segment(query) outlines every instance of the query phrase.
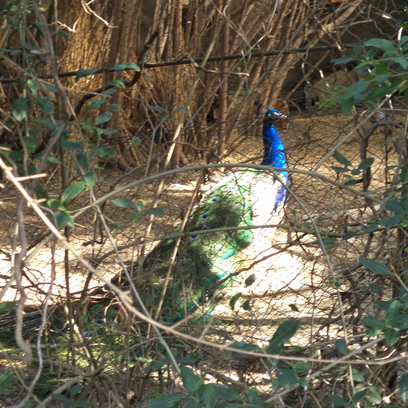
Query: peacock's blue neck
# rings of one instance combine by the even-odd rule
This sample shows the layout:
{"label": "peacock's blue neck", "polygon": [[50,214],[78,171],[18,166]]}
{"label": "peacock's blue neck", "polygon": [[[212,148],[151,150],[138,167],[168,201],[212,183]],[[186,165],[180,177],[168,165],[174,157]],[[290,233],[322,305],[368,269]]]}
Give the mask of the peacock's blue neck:
{"label": "peacock's blue neck", "polygon": [[[276,128],[271,124],[265,123],[263,129],[264,155],[261,165],[268,165],[281,168],[287,168],[286,156],[283,143]],[[282,174],[287,172],[281,172]]]}
{"label": "peacock's blue neck", "polygon": [[[283,143],[276,128],[270,123],[264,123],[263,130],[264,154],[262,165],[268,165],[281,168],[286,168],[287,166],[286,155]],[[285,186],[281,186],[277,192],[277,195],[275,200],[277,206],[283,203],[287,195]],[[280,171],[280,173],[283,177],[286,185],[288,182],[288,173],[285,171]]]}

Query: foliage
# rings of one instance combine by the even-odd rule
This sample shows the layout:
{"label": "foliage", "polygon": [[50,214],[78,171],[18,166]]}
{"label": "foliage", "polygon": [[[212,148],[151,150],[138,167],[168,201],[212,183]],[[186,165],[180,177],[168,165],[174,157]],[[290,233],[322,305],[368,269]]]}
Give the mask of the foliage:
{"label": "foliage", "polygon": [[82,387],[78,384],[76,384],[69,390],[69,394],[70,395],[66,396],[59,394],[51,394],[52,398],[57,401],[61,401],[62,404],[64,408],[85,408],[89,407],[89,405],[87,401],[76,400],[76,396],[80,393]]}
{"label": "foliage", "polygon": [[[194,373],[193,369],[183,366],[179,369],[185,393],[171,393],[150,399],[147,407],[152,408],[164,406],[170,408],[175,406],[192,407],[220,408],[225,406],[234,407],[266,408],[270,405],[259,398],[259,391],[255,388],[247,388],[244,398],[231,386],[222,384],[205,382],[203,378]],[[292,389],[298,384],[305,388],[307,383],[303,378],[299,378],[297,374],[306,372],[311,366],[298,362],[292,367],[271,360],[272,364],[275,368],[275,373],[276,377],[273,384],[274,389]],[[300,323],[299,321],[287,321],[279,326],[271,340],[266,352],[275,354],[284,353],[282,345],[288,343],[295,333]],[[237,355],[245,356],[246,351],[260,351],[256,346],[244,343],[235,343],[230,346],[230,350],[236,350],[244,353],[237,353]]]}
{"label": "foliage", "polygon": [[384,98],[389,98],[395,94],[403,94],[405,101],[408,101],[408,93],[407,76],[406,72],[408,67],[408,36],[402,36],[396,43],[392,41],[380,38],[367,40],[360,46],[355,47],[353,55],[334,60],[335,64],[355,63],[357,73],[361,75],[361,79],[346,89],[340,100],[343,113],[349,114],[354,106],[363,101],[373,107]]}

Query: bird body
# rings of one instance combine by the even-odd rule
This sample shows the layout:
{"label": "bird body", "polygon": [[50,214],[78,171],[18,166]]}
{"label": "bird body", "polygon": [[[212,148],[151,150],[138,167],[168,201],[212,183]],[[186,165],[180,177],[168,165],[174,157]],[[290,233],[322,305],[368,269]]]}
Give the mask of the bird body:
{"label": "bird body", "polygon": [[[179,241],[172,239],[160,243],[146,259],[144,269],[149,271],[151,277],[150,298],[153,304],[158,297],[152,292],[161,291],[163,301],[160,313],[164,321],[175,322],[184,317],[188,311],[207,303],[210,290],[221,280],[226,279],[240,269],[241,261],[240,253],[252,242],[254,235],[253,227],[268,224],[278,214],[286,196],[285,185],[289,182],[286,167],[286,156],[283,144],[276,129],[273,125],[274,121],[283,115],[276,110],[270,110],[265,113],[263,128],[264,154],[262,164],[281,168],[277,173],[253,169],[231,172],[226,176],[202,199],[184,228],[185,238]],[[171,277],[167,274],[171,271]]]}

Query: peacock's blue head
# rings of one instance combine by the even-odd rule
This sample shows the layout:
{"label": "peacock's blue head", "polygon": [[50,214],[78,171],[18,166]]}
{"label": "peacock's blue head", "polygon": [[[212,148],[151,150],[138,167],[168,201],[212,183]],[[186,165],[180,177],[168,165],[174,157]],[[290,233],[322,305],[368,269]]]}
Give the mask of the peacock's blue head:
{"label": "peacock's blue head", "polygon": [[264,122],[265,124],[272,125],[274,122],[275,121],[280,118],[284,118],[287,116],[275,109],[270,109],[272,110],[267,110],[265,113]]}

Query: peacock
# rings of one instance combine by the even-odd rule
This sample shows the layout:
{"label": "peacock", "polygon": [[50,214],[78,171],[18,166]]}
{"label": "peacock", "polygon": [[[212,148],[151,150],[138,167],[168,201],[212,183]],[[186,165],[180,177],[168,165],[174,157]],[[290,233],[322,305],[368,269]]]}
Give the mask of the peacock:
{"label": "peacock", "polygon": [[276,221],[286,200],[288,179],[286,155],[283,143],[273,123],[278,119],[285,116],[276,109],[266,111],[263,121],[263,139],[264,149],[262,165],[278,167],[278,172],[249,169],[230,172],[207,193],[193,211],[183,231],[184,235],[181,240],[171,239],[163,241],[147,256],[143,266],[146,304],[151,307],[155,316],[154,308],[160,303],[160,310],[155,315],[165,322],[172,323],[179,321],[195,309],[205,307],[207,316],[216,302],[215,289],[226,284],[231,276],[240,269],[242,252],[256,238],[257,230],[251,227],[267,224]]}

